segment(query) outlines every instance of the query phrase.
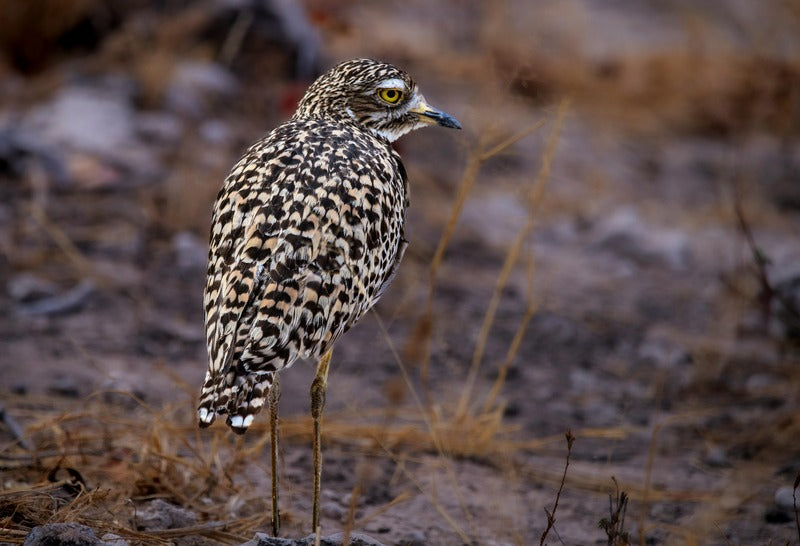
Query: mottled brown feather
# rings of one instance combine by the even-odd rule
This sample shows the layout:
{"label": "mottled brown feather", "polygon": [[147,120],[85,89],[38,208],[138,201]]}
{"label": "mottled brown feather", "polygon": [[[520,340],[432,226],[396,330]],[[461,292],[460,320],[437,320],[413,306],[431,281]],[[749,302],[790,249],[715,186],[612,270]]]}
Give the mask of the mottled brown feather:
{"label": "mottled brown feather", "polygon": [[[218,414],[227,414],[230,427],[243,433],[264,405],[274,374],[300,358],[320,356],[377,301],[395,273],[406,246],[403,230],[408,199],[405,168],[388,140],[425,124],[408,110],[422,98],[406,73],[390,65],[363,59],[339,64],[311,85],[293,118],[250,147],[228,175],[214,205],[204,303],[209,365],[197,410],[201,426],[209,426]],[[406,90],[405,104],[390,107],[373,98],[375,86],[388,80],[401,80]]]}

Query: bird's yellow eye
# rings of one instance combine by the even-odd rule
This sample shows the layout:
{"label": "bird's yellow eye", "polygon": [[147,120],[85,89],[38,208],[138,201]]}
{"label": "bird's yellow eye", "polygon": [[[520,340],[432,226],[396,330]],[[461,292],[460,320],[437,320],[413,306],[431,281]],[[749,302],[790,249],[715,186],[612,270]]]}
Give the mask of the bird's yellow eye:
{"label": "bird's yellow eye", "polygon": [[378,90],[378,95],[380,99],[389,104],[397,104],[403,97],[403,91],[399,89],[393,88],[382,88]]}

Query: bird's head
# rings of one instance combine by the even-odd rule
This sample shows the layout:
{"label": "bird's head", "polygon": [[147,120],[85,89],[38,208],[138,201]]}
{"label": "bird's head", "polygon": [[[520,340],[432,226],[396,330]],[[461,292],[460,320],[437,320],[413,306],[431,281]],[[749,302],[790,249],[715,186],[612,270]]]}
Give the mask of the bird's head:
{"label": "bird's head", "polygon": [[460,129],[460,124],[452,116],[429,105],[414,82],[407,73],[389,64],[367,59],[355,59],[338,64],[320,77],[310,86],[301,100],[294,116],[295,120],[315,117],[357,123],[371,132],[392,142],[410,131],[428,125],[439,125],[445,127]]}

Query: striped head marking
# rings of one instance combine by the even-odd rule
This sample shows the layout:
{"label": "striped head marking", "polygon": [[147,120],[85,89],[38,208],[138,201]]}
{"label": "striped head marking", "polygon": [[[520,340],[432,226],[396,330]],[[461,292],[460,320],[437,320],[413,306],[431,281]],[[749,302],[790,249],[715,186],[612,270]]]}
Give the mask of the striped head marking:
{"label": "striped head marking", "polygon": [[309,88],[300,103],[293,118],[297,119],[320,118],[358,124],[374,134],[391,142],[410,131],[430,124],[460,129],[459,123],[451,116],[428,105],[416,84],[407,73],[389,64],[367,59],[356,59],[340,63],[318,78]]}

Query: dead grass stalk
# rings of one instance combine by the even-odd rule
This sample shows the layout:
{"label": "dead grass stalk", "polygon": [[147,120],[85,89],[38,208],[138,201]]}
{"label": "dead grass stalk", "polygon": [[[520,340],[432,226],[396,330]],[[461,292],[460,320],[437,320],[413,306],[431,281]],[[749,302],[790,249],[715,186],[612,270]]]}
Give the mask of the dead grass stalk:
{"label": "dead grass stalk", "polygon": [[429,401],[429,380],[430,346],[431,334],[433,326],[433,301],[438,273],[446,250],[452,237],[466,201],[472,190],[480,172],[482,165],[491,158],[502,153],[519,141],[541,128],[546,123],[542,120],[537,120],[526,127],[518,133],[491,145],[485,144],[486,136],[478,146],[478,150],[470,155],[459,185],[453,207],[442,235],[439,240],[429,268],[429,280],[426,304],[422,315],[415,327],[415,335],[411,337],[418,346],[414,349],[413,353],[421,358],[420,374],[425,388],[426,401]]}
{"label": "dead grass stalk", "polygon": [[540,546],[543,546],[548,535],[555,525],[555,518],[559,502],[565,483],[570,462],[570,459],[575,438],[569,429],[565,434],[567,445],[567,451],[564,468],[559,487],[557,491],[553,507],[551,511],[545,507],[544,509],[547,516],[547,525],[540,538]]}
{"label": "dead grass stalk", "polygon": [[[456,418],[463,418],[467,412],[469,400],[473,397],[474,384],[478,374],[488,338],[498,309],[503,289],[506,287],[512,271],[518,260],[524,244],[529,238],[535,225],[536,213],[541,203],[555,153],[558,140],[569,108],[570,99],[563,99],[559,104],[553,124],[542,158],[540,169],[526,196],[530,212],[526,223],[519,231],[508,251],[481,327],[464,388],[456,410]],[[504,148],[498,146],[488,151],[493,155]],[[529,297],[528,313],[532,315],[532,304]],[[512,361],[515,353],[510,353],[510,358]],[[522,323],[527,322],[524,317]],[[511,348],[515,346],[514,340]],[[487,154],[487,158],[492,156]]]}

